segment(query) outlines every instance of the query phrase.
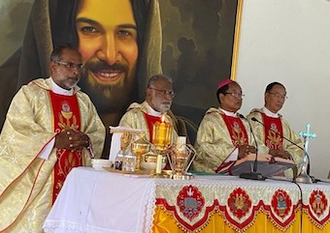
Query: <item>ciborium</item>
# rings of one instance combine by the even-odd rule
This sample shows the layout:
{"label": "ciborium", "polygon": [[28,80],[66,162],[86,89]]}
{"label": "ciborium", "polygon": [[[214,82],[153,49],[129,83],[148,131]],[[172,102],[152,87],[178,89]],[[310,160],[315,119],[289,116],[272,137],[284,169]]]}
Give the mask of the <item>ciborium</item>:
{"label": "ciborium", "polygon": [[150,147],[151,147],[150,143],[143,139],[144,138],[140,138],[132,143],[131,144],[131,149],[132,153],[136,156],[136,166],[135,170],[139,171],[140,169],[141,171],[141,163],[142,155],[145,154],[150,151]]}
{"label": "ciborium", "polygon": [[172,170],[172,174],[171,178],[177,180],[185,180],[192,179],[194,175],[192,175],[187,172],[196,155],[196,151],[191,144],[183,144],[178,147],[170,152],[169,155],[169,162]]}

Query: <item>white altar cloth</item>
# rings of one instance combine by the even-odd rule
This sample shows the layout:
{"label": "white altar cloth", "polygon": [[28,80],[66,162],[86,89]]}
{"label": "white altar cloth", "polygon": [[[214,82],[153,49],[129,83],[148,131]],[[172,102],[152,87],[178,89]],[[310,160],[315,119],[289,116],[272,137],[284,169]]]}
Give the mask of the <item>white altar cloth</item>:
{"label": "white altar cloth", "polygon": [[[145,178],[135,178],[133,183],[131,177],[127,177],[120,174],[112,173],[105,171],[97,171],[91,168],[74,168],[68,176],[64,185],[52,209],[45,222],[44,227],[45,232],[64,233],[79,233],[83,232],[96,233],[131,233],[150,232],[152,225],[153,218],[143,217],[146,216],[153,216],[155,205],[155,185],[153,179]],[[75,174],[79,172],[79,176]]]}
{"label": "white altar cloth", "polygon": [[[312,224],[322,230],[330,220],[330,184],[322,183],[309,185],[303,184],[294,184],[290,182],[270,180],[262,181],[246,180],[231,176],[197,176],[191,180],[154,179],[136,175],[131,176],[105,171],[98,171],[91,168],[80,167],[72,170],[67,179],[53,207],[44,224],[44,230],[48,233],[81,233],[85,232],[94,233],[151,233],[156,224],[154,220],[156,206],[161,207],[165,212],[174,214],[168,218],[174,218],[179,227],[190,231],[204,227],[211,216],[210,210],[215,209],[225,218],[226,223],[234,229],[248,229],[254,221],[259,211],[263,211],[274,225],[274,227],[283,230],[288,228],[294,221],[300,221],[296,217],[296,213],[302,211],[307,214]],[[190,209],[195,200],[202,204]],[[186,212],[186,207],[195,212]],[[244,203],[236,203],[236,201],[244,201]]]}

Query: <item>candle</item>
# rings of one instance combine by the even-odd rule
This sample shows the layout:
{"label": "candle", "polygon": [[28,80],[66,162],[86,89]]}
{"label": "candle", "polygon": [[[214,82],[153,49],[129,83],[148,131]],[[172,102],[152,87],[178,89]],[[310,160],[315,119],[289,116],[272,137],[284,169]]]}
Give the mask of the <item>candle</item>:
{"label": "candle", "polygon": [[152,142],[153,144],[163,148],[171,144],[172,129],[173,127],[171,123],[169,123],[165,122],[165,116],[163,115],[161,119],[162,119],[161,122],[158,122],[154,123],[153,128],[153,133]]}
{"label": "candle", "polygon": [[176,146],[177,150],[180,150],[181,146],[186,144],[186,137],[184,136],[179,136],[177,139],[177,145]]}
{"label": "candle", "polygon": [[156,174],[161,174],[162,166],[162,155],[158,154],[157,157],[156,170]]}
{"label": "candle", "polygon": [[161,145],[165,145],[166,134],[167,128],[166,123],[162,121],[159,126],[158,137],[158,141],[159,139],[158,143]]}
{"label": "candle", "polygon": [[161,122],[156,122],[153,127],[153,143],[157,145],[164,146],[166,137],[166,133],[167,127],[165,121],[165,116],[163,115],[161,119]]}

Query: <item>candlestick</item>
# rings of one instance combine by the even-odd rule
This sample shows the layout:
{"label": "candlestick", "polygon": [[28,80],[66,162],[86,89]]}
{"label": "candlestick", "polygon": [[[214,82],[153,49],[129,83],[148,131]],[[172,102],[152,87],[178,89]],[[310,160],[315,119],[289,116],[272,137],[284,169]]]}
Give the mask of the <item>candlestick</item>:
{"label": "candlestick", "polygon": [[165,144],[166,138],[166,133],[167,129],[166,124],[165,122],[161,122],[159,126],[158,133],[158,144],[163,145]]}
{"label": "candlestick", "polygon": [[161,174],[162,166],[162,155],[158,154],[157,157],[156,172],[156,174]]}
{"label": "candlestick", "polygon": [[177,139],[176,149],[179,150],[180,150],[181,147],[186,144],[186,137],[184,136],[179,136]]}
{"label": "candlestick", "polygon": [[172,129],[173,127],[171,123],[169,123],[165,122],[165,117],[163,114],[162,119],[162,120],[163,121],[154,123],[153,128],[153,132],[152,143],[158,148],[162,150],[166,147],[171,144]]}

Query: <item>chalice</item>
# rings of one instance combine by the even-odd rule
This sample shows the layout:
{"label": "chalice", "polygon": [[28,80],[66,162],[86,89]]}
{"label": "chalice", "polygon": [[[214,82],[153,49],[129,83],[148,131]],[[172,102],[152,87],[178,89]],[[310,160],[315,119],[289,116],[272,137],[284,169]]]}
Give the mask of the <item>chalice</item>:
{"label": "chalice", "polygon": [[142,155],[148,152],[149,152],[150,148],[150,143],[146,141],[142,138],[141,138],[131,143],[131,149],[132,153],[136,156],[136,170],[141,170],[141,161]]}

